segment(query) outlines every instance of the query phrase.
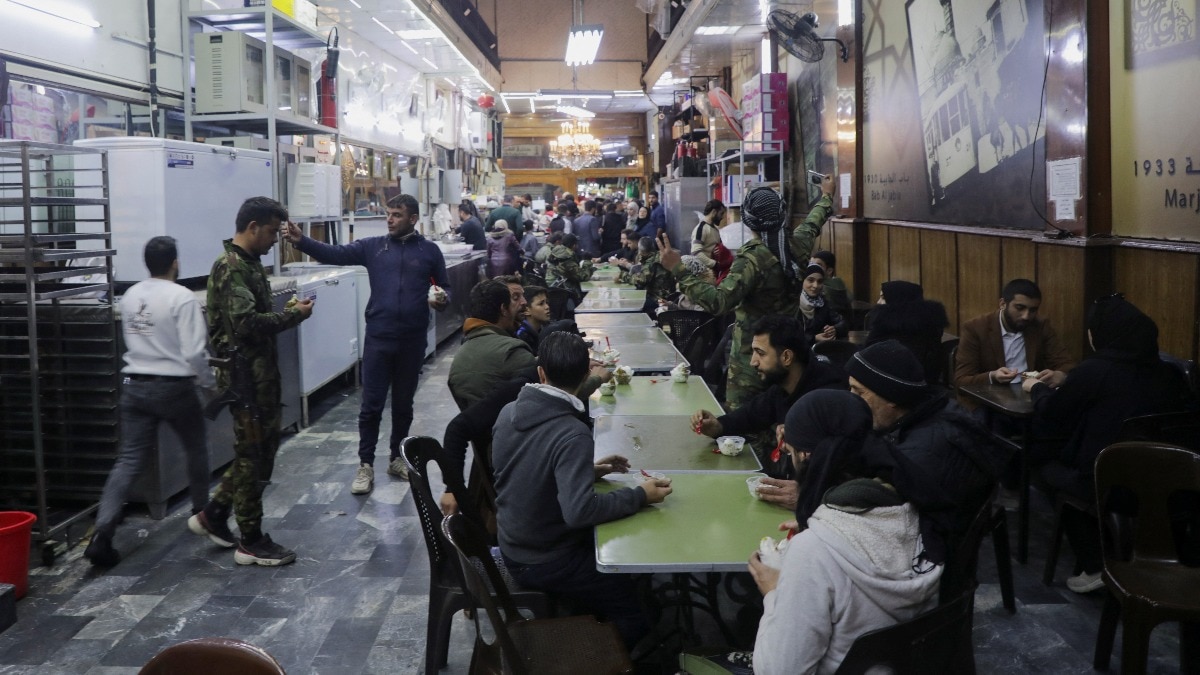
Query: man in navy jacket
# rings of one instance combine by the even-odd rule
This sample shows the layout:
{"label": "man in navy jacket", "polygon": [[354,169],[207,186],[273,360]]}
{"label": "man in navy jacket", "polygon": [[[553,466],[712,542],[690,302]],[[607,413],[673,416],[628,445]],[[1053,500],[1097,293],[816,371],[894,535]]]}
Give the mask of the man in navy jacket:
{"label": "man in navy jacket", "polygon": [[318,262],[337,265],[361,265],[367,268],[372,293],[366,309],[366,328],[362,356],[362,399],[359,417],[359,468],[351,487],[352,494],[368,494],[373,488],[374,478],[373,465],[383,408],[390,388],[392,392],[392,422],[388,474],[407,479],[407,471],[399,454],[399,442],[407,436],[413,417],[413,401],[425,352],[429,319],[429,306],[441,312],[449,303],[445,292],[431,298],[430,289],[433,281],[444,290],[448,285],[445,261],[440,249],[414,230],[419,214],[419,205],[414,197],[402,194],[388,200],[388,235],[360,239],[346,245],[330,245],[305,237],[296,225],[289,223],[285,237],[294,246]]}

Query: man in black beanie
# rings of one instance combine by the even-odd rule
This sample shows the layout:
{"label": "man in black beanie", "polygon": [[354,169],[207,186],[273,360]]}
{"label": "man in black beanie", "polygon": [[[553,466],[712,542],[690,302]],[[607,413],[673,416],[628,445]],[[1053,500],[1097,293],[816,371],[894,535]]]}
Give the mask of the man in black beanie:
{"label": "man in black beanie", "polygon": [[926,560],[942,564],[988,496],[1009,454],[997,445],[990,434],[943,391],[925,383],[923,367],[914,355],[895,339],[868,346],[855,354],[847,364],[851,392],[861,397],[871,410],[875,442],[867,442],[863,456],[873,475],[889,475],[901,496],[919,507]]}

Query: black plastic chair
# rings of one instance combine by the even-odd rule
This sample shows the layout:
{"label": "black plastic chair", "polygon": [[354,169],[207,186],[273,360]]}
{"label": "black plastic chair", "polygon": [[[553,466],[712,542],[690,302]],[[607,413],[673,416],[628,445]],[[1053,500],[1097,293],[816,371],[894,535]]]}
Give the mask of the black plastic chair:
{"label": "black plastic chair", "polygon": [[568,289],[550,287],[547,291],[547,300],[550,307],[552,321],[573,318],[573,313],[570,308],[570,303],[572,299],[572,294]]}
{"label": "black plastic chair", "polygon": [[[1146,673],[1151,630],[1164,621],[1182,622],[1180,645],[1183,672],[1195,672],[1200,658],[1195,642],[1200,635],[1200,595],[1195,592],[1200,586],[1200,568],[1181,562],[1178,523],[1172,522],[1174,498],[1200,492],[1200,452],[1163,443],[1125,442],[1112,445],[1101,451],[1095,466],[1096,510],[1100,517],[1104,583],[1111,593],[1104,608],[1099,627],[1093,665],[1095,669],[1108,669],[1118,620],[1122,622],[1122,675]],[[1184,536],[1196,537],[1195,522],[1184,526]]]}
{"label": "black plastic chair", "polygon": [[[633,672],[632,663],[617,631],[611,624],[597,622],[592,616],[581,616],[546,619],[525,619],[519,615],[515,602],[505,589],[499,572],[484,540],[484,534],[477,524],[458,513],[443,519],[442,533],[458,551],[465,591],[474,597],[485,610],[494,635],[494,641],[488,644],[479,628],[480,613],[475,613],[476,637],[470,673],[504,673],[546,675],[571,675],[578,673],[602,675]],[[497,589],[493,596],[489,587]]]}
{"label": "black plastic chair", "polygon": [[1200,372],[1198,370],[1196,361],[1179,358],[1166,352],[1159,351],[1159,356],[1161,360],[1170,364],[1179,370],[1183,376],[1186,382],[1194,403],[1200,396]]}
{"label": "black plastic chair", "polygon": [[[1117,440],[1123,442],[1137,441],[1163,443],[1200,451],[1200,416],[1193,412],[1174,412],[1138,416],[1126,419],[1122,424]],[[1069,507],[1098,519],[1094,502],[1065,494],[1056,496],[1055,519],[1042,579],[1045,585],[1052,585],[1057,566],[1064,532],[1063,523],[1063,510]]]}
{"label": "black plastic chair", "polygon": [[670,310],[659,313],[656,318],[659,326],[677,348],[681,351],[694,331],[702,325],[712,320],[714,316],[706,312],[691,310]]}
{"label": "black plastic chair", "polygon": [[[835,675],[865,675],[872,672],[886,672],[895,675],[934,675],[942,673],[960,675],[964,670],[959,651],[960,644],[971,639],[974,586],[964,590],[951,600],[910,620],[888,627],[869,632],[856,639],[837,670]],[[973,656],[970,667],[973,671]]]}
{"label": "black plastic chair", "polygon": [[942,602],[946,602],[969,588],[974,589],[978,584],[978,558],[983,538],[991,534],[1003,606],[1011,613],[1016,613],[1015,597],[1008,536],[1006,511],[1001,507],[994,505],[994,492],[980,507],[967,530],[956,542],[952,542],[951,556],[947,561],[943,573],[940,590]]}
{"label": "black plastic chair", "polygon": [[814,355],[823,356],[836,368],[841,371],[849,360],[858,350],[859,346],[847,340],[840,340],[836,339],[815,343],[812,350]]}
{"label": "black plastic chair", "polygon": [[[695,328],[684,344],[680,351],[691,367],[692,372],[699,374],[708,382],[710,373],[707,367],[709,359],[715,356],[714,352],[724,333],[724,328],[718,318],[710,318],[708,321]],[[723,372],[720,377],[725,377]]]}
{"label": "black plastic chair", "polygon": [[[463,592],[461,570],[443,536],[440,524],[441,511],[432,494],[427,473],[427,465],[433,461],[441,471],[440,457],[442,450],[437,440],[432,438],[411,436],[401,442],[401,454],[409,470],[410,492],[415,502],[429,556],[430,568],[429,610],[427,626],[425,673],[429,675],[436,673],[447,664],[452,616],[459,610],[479,607],[472,598]],[[517,606],[528,609],[536,616],[549,616],[550,604],[546,595],[538,592],[503,588],[506,597]]]}

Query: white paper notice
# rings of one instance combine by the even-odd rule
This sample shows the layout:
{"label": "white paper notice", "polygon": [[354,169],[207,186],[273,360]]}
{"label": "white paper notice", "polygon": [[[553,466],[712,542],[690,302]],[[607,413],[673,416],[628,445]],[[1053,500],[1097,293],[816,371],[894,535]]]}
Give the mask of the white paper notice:
{"label": "white paper notice", "polygon": [[851,173],[842,173],[840,176],[840,183],[839,190],[841,197],[841,208],[849,208],[851,192]]}
{"label": "white paper notice", "polygon": [[1055,221],[1072,221],[1076,220],[1075,203],[1074,199],[1064,198],[1055,202]]}
{"label": "white paper notice", "polygon": [[[1047,162],[1048,199],[1052,201],[1064,202],[1076,200],[1082,198],[1080,175],[1080,157]],[[1072,203],[1072,213],[1074,208]]]}

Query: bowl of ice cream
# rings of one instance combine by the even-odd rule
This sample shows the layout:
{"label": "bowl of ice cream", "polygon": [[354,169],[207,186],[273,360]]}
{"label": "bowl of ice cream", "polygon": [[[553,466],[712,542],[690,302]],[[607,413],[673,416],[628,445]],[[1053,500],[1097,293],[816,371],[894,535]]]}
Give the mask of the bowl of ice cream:
{"label": "bowl of ice cream", "polygon": [[761,501],[762,497],[758,490],[761,485],[761,475],[754,475],[746,478],[746,483],[751,496]]}
{"label": "bowl of ice cream", "polygon": [[614,370],[613,374],[618,385],[629,385],[634,373],[632,368],[628,366],[619,366]]}
{"label": "bowl of ice cream", "polygon": [[782,565],[782,558],[787,549],[790,540],[785,537],[777,541],[771,537],[768,536],[761,539],[758,551],[760,560],[766,565],[774,569],[780,569]]}
{"label": "bowl of ice cream", "polygon": [[600,384],[599,389],[601,396],[614,396],[616,389],[616,383],[611,381],[609,382],[605,382]]}
{"label": "bowl of ice cream", "polygon": [[742,452],[745,442],[745,438],[738,436],[722,436],[716,439],[718,451],[722,454],[728,456],[737,456]]}
{"label": "bowl of ice cream", "polygon": [[680,363],[671,370],[672,380],[676,383],[687,383],[690,373],[690,367],[685,363]]}
{"label": "bowl of ice cream", "polygon": [[601,359],[604,365],[615,365],[619,359],[620,355],[619,351],[610,347],[601,352]]}

